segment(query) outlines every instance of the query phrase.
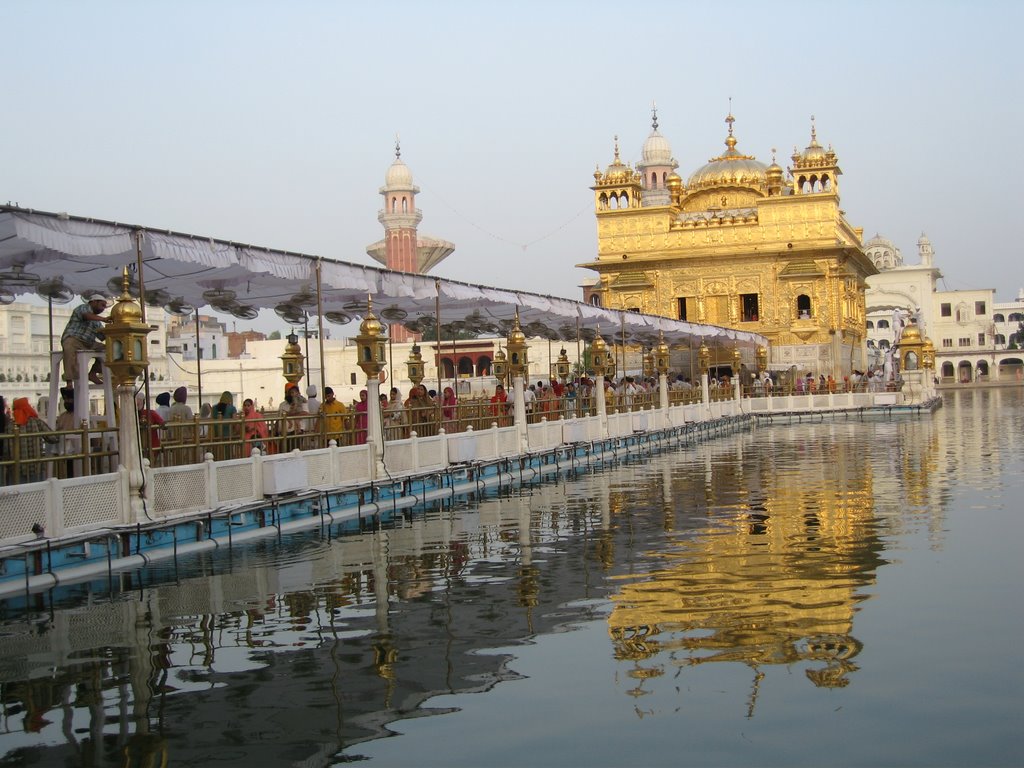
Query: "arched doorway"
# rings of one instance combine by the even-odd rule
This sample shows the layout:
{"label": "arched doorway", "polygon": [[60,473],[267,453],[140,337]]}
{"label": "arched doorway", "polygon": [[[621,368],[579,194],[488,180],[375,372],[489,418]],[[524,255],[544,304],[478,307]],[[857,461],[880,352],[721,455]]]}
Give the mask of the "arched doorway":
{"label": "arched doorway", "polygon": [[954,381],[955,370],[953,363],[947,361],[942,364],[941,369],[941,376],[943,381]]}
{"label": "arched doorway", "polygon": [[961,361],[958,366],[958,373],[957,380],[961,383],[969,383],[973,381],[973,367],[970,361]]}
{"label": "arched doorway", "polygon": [[977,361],[975,381],[987,381],[989,378],[989,366],[988,362],[984,360]]}
{"label": "arched doorway", "polygon": [[1019,381],[1024,380],[1024,361],[1020,358],[1006,358],[1000,361],[997,375],[1000,380],[1009,381],[1015,380]]}

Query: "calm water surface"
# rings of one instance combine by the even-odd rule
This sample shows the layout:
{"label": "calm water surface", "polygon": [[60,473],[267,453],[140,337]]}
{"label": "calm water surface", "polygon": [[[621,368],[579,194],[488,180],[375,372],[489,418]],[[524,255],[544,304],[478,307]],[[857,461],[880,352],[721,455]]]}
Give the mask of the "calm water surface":
{"label": "calm water surface", "polygon": [[0,765],[322,766],[360,760],[378,766],[867,765],[1024,765],[1022,546],[1024,397],[1019,389],[952,392],[933,417],[775,424],[476,502],[415,515],[391,529],[341,537],[321,531],[124,575],[114,589],[105,582],[0,605]]}

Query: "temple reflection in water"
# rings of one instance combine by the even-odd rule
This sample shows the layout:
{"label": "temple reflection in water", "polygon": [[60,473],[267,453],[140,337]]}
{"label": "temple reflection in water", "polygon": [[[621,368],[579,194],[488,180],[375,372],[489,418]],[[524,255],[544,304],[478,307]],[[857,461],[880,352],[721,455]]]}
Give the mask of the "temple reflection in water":
{"label": "temple reflection in water", "polygon": [[[799,665],[814,687],[842,687],[855,678],[861,646],[854,625],[859,603],[871,596],[878,567],[887,562],[885,538],[920,531],[941,548],[949,462],[976,460],[969,440],[954,448],[941,438],[940,418],[883,422],[837,421],[763,427],[590,474],[573,475],[517,493],[415,514],[391,529],[340,536],[329,530],[234,549],[122,576],[113,589],[105,581],[40,598],[29,607],[8,600],[0,640],[0,677],[5,718],[0,749],[50,761],[163,760],[177,765],[229,750],[233,760],[286,765],[319,765],[346,748],[389,734],[389,722],[436,712],[427,701],[436,694],[482,691],[517,675],[506,649],[549,633],[607,618],[618,692],[640,697],[680,671],[712,662],[737,662],[750,668],[751,690],[747,714],[756,716],[757,691],[768,665]],[[952,423],[988,416],[951,404]]]}

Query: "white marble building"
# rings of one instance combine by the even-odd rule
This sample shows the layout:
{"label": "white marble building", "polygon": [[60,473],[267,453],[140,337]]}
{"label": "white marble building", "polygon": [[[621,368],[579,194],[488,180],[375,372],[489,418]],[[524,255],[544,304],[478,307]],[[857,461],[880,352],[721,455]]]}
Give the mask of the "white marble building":
{"label": "white marble building", "polygon": [[899,248],[889,240],[877,235],[865,244],[865,251],[879,270],[879,274],[869,277],[866,298],[867,311],[868,353],[873,365],[881,365],[886,351],[896,343],[901,328],[911,317],[916,319],[924,336],[931,339],[936,349],[936,373],[941,383],[1004,382],[1019,380],[1024,372],[1024,352],[1014,340],[1024,313],[1024,289],[1013,302],[996,303],[994,288],[949,291],[937,289],[937,281],[943,276],[934,262],[934,252],[928,237],[923,234],[918,241],[918,264],[905,264]]}

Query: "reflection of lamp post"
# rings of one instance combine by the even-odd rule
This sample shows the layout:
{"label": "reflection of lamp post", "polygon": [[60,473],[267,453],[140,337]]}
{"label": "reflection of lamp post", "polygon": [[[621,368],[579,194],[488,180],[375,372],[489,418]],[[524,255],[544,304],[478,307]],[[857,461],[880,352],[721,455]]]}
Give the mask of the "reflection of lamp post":
{"label": "reflection of lamp post", "polygon": [[134,399],[134,383],[138,376],[145,375],[148,367],[147,336],[151,329],[142,321],[142,309],[129,293],[130,277],[126,266],[122,279],[122,293],[110,313],[110,321],[104,329],[106,337],[106,364],[115,386],[118,411],[118,434],[120,463],[127,470],[129,483],[129,498],[132,518],[123,522],[131,523],[138,522],[143,511],[142,491],[144,479],[139,442],[138,412]]}
{"label": "reflection of lamp post", "polygon": [[408,360],[406,362],[408,379],[415,385],[419,385],[422,381],[424,377],[424,371],[420,345],[413,343]]}
{"label": "reflection of lamp post", "polygon": [[756,362],[759,373],[763,373],[767,368],[768,349],[762,345],[758,345],[756,352]]}
{"label": "reflection of lamp post", "polygon": [[284,353],[279,357],[282,361],[283,375],[289,385],[296,385],[302,378],[304,374],[304,357],[298,343],[298,336],[293,331],[287,337],[287,344]]}
{"label": "reflection of lamp post", "polygon": [[387,337],[381,324],[372,312],[372,301],[368,296],[367,313],[360,325],[360,333],[355,337],[357,356],[357,363],[367,376],[368,401],[367,406],[367,441],[371,446],[375,461],[376,476],[381,476],[385,471],[383,460],[383,440],[381,410],[379,397],[380,375],[387,362],[386,355]]}

